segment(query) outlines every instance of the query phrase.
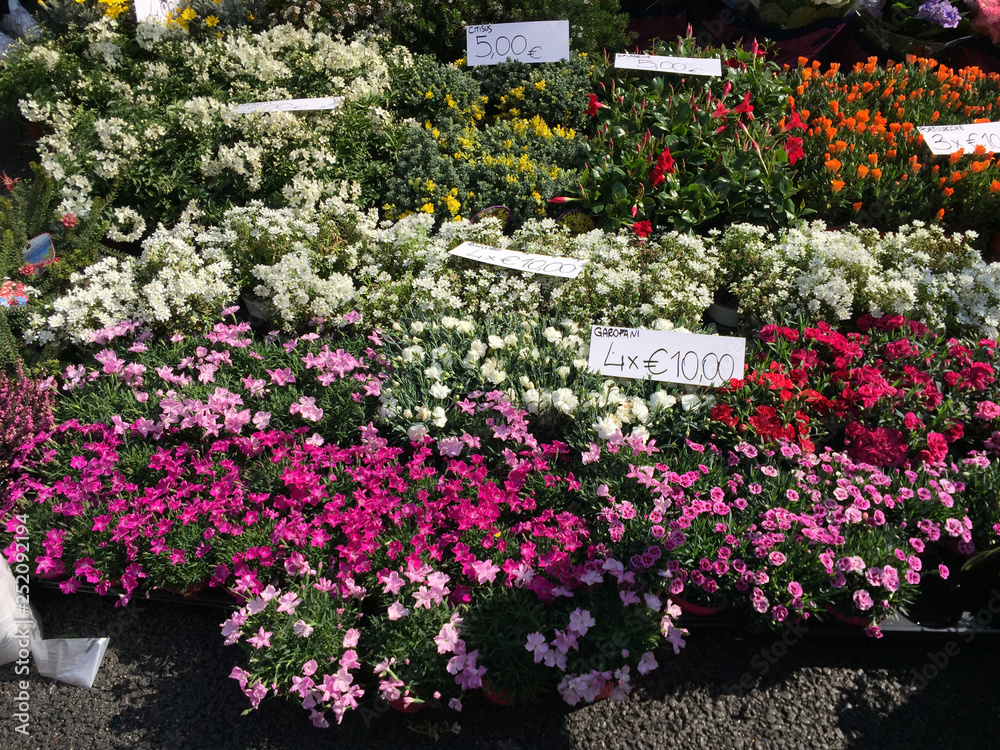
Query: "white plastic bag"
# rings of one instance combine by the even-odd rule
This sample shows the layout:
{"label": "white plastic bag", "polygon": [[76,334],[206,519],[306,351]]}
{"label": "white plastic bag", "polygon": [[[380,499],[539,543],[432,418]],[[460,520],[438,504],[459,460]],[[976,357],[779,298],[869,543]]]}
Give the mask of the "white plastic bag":
{"label": "white plastic bag", "polygon": [[15,578],[6,560],[0,554],[0,665],[23,660],[25,649],[29,649],[40,674],[68,684],[88,688],[92,685],[110,642],[110,638],[70,638],[43,639],[36,613],[28,606],[24,598],[18,599]]}
{"label": "white plastic bag", "polygon": [[19,0],[8,0],[9,12],[0,19],[0,29],[15,38],[36,39],[41,35],[39,26],[32,16],[20,5]]}

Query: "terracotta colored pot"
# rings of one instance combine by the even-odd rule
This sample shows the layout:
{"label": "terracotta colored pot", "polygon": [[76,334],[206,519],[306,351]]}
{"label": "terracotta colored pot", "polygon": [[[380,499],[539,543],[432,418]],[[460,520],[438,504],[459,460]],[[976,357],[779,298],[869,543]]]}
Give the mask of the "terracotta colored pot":
{"label": "terracotta colored pot", "polygon": [[490,683],[485,678],[482,682],[481,691],[484,697],[491,702],[498,705],[508,707],[514,705],[514,700],[506,691],[501,688],[496,688]]}
{"label": "terracotta colored pot", "polygon": [[388,705],[396,711],[409,714],[416,713],[424,709],[428,705],[424,702],[406,702],[406,698],[417,698],[413,694],[406,692],[394,701],[389,701]]}
{"label": "terracotta colored pot", "polygon": [[671,595],[670,600],[680,608],[683,613],[693,616],[706,616],[718,613],[726,609],[726,605],[710,606],[697,605],[678,598]]}
{"label": "terracotta colored pot", "polygon": [[853,615],[849,615],[842,612],[837,609],[832,605],[827,605],[826,610],[834,619],[845,624],[857,627],[867,627],[869,623],[868,619]]}

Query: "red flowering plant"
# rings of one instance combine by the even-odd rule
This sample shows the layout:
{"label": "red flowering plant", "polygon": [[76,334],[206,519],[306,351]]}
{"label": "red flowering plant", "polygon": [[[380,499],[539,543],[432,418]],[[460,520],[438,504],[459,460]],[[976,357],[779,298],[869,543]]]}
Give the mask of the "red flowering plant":
{"label": "red flowering plant", "polygon": [[706,228],[740,220],[782,225],[804,211],[791,200],[796,191],[791,166],[803,156],[802,141],[805,126],[787,102],[790,91],[759,47],[701,50],[690,37],[668,45],[657,42],[652,54],[697,58],[722,56],[724,76],[710,77],[615,69],[608,58],[593,67],[595,86],[588,111],[595,119],[596,133],[590,140],[588,164],[582,175],[579,192],[569,198],[609,224],[629,226],[642,237],[655,230]]}
{"label": "red flowering plant", "polygon": [[970,450],[987,450],[1000,435],[996,431],[1000,410],[995,366],[996,342],[988,338],[974,343],[936,335],[921,323],[898,316],[866,317],[858,319],[858,332],[840,333],[824,323],[791,327],[769,324],[760,331],[761,350],[751,359],[748,375],[722,391],[712,413],[718,431],[731,430],[754,442],[765,443],[779,439],[796,440],[807,450],[815,443],[844,447],[854,460],[880,466],[913,466],[964,457]]}

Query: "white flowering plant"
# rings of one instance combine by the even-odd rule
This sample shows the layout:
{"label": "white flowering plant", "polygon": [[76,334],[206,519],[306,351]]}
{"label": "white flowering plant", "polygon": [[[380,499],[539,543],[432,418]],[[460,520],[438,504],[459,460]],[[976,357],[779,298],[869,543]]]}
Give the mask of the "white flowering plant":
{"label": "white flowering plant", "polygon": [[[661,446],[679,446],[687,437],[702,434],[714,399],[709,390],[651,381],[607,378],[588,368],[590,329],[569,319],[547,320],[534,316],[516,318],[487,318],[478,322],[447,316],[414,318],[385,332],[385,350],[393,372],[381,389],[381,415],[396,433],[418,441],[429,435],[443,446],[461,447],[464,435],[491,434],[494,415],[469,407],[468,394],[502,394],[502,398],[527,414],[535,436],[559,441],[596,461],[604,449],[614,452],[628,440],[651,440]],[[657,320],[651,325],[660,330],[675,329],[669,321]],[[490,456],[491,447],[485,439],[481,449]]]}
{"label": "white flowering plant", "polygon": [[[134,241],[161,222],[170,225],[192,200],[215,219],[230,205],[257,199],[274,206],[309,204],[334,191],[344,177],[361,181],[367,200],[374,201],[381,182],[391,169],[388,159],[401,126],[378,105],[388,92],[391,68],[411,65],[409,53],[368,35],[349,41],[307,29],[279,26],[254,34],[245,29],[230,29],[197,41],[180,24],[137,23],[106,16],[30,47],[20,47],[7,57],[0,79],[0,100],[43,129],[38,148],[42,167],[60,184],[61,210],[85,217],[92,198],[117,191],[118,233]],[[239,103],[340,96],[340,106],[332,110],[235,112]]]}
{"label": "white flowering plant", "polygon": [[723,277],[739,302],[741,313],[755,323],[802,311],[812,318],[841,323],[866,315],[902,315],[957,334],[994,338],[1000,333],[1000,268],[985,262],[975,244],[975,232],[948,234],[940,227],[916,221],[893,232],[881,233],[875,229],[852,225],[841,231],[828,230],[823,222],[815,221],[772,234],[763,228],[747,224],[733,225],[716,238],[721,267],[727,269]]}

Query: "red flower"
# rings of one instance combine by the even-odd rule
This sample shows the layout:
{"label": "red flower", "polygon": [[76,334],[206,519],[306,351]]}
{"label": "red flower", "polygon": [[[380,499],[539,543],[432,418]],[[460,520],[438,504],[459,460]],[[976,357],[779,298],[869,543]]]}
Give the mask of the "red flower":
{"label": "red flower", "polygon": [[61,222],[65,228],[72,228],[76,226],[78,222],[77,216],[72,213],[67,213],[62,217]]}
{"label": "red flower", "polygon": [[753,115],[753,107],[750,103],[751,96],[751,92],[747,91],[745,95],[743,102],[734,108],[733,112],[746,114],[749,121],[755,119]]}
{"label": "red flower", "polygon": [[730,427],[735,427],[739,422],[738,418],[733,416],[733,410],[729,405],[723,404],[717,404],[712,407],[710,414],[712,419],[719,421]]}
{"label": "red flower", "polygon": [[794,165],[799,160],[803,158],[805,154],[803,147],[803,139],[799,137],[791,137],[784,147],[789,159],[789,164]]}
{"label": "red flower", "polygon": [[588,94],[589,100],[589,105],[586,113],[591,116],[596,116],[598,109],[603,108],[607,108],[607,105],[599,102],[597,96],[592,93]]}
{"label": "red flower", "polygon": [[804,124],[799,116],[798,112],[793,110],[792,114],[783,129],[783,132],[787,132],[795,128],[806,130],[806,125]]}
{"label": "red flower", "polygon": [[943,434],[931,432],[927,436],[927,450],[920,451],[919,456],[920,461],[933,464],[941,462],[948,453],[948,447],[946,439]]}
{"label": "red flower", "polygon": [[672,174],[675,170],[675,162],[670,153],[669,148],[665,148],[658,158],[656,164],[650,173],[651,186],[656,187],[664,181],[664,174]]}
{"label": "red flower", "polygon": [[4,171],[2,174],[2,182],[5,188],[9,191],[11,191],[20,178],[12,178],[7,175]]}
{"label": "red flower", "polygon": [[632,226],[634,233],[641,239],[645,239],[652,231],[651,223],[647,220],[635,222]]}

